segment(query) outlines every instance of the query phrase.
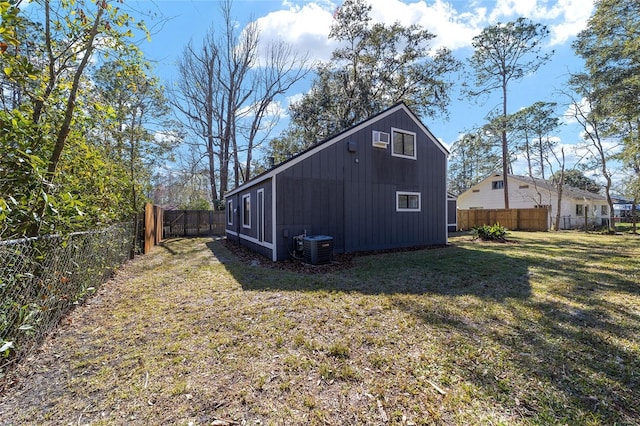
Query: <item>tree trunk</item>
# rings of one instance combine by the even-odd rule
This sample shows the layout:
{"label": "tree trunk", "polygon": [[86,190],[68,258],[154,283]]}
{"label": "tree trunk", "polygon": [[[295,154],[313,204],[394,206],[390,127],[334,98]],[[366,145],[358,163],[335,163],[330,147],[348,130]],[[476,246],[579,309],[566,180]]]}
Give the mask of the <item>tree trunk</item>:
{"label": "tree trunk", "polygon": [[556,218],[554,226],[554,230],[557,231],[561,228],[559,225],[561,217],[561,206],[563,191],[564,179],[565,165],[565,161],[564,148],[561,148],[562,162],[561,161],[560,179],[557,184],[557,188],[558,196],[556,214]]}
{"label": "tree trunk", "polygon": [[[47,172],[47,178],[49,182],[54,182],[55,173],[61,158],[70,130],[71,123],[75,109],[80,80],[84,71],[95,48],[94,41],[97,35],[104,9],[98,5],[98,10],[93,25],[88,34],[88,38],[85,44],[84,54],[80,63],[75,71],[71,88],[70,89],[65,108],[64,117],[61,127],[58,131],[53,151],[48,163]],[[43,198],[36,207],[34,212],[35,218],[35,222],[29,227],[28,236],[38,236],[40,229],[40,222],[46,210],[47,204],[46,200]]]}
{"label": "tree trunk", "polygon": [[636,206],[638,202],[638,201],[637,197],[634,197],[632,201],[631,216],[632,214],[632,232],[633,234],[637,234],[637,222],[636,215],[637,211]]}
{"label": "tree trunk", "polygon": [[508,173],[509,175],[508,165],[508,151],[507,128],[506,130],[507,122],[507,84],[505,80],[503,83],[503,113],[502,132],[501,130],[502,138],[502,162],[503,180],[504,202],[504,208],[509,210]]}

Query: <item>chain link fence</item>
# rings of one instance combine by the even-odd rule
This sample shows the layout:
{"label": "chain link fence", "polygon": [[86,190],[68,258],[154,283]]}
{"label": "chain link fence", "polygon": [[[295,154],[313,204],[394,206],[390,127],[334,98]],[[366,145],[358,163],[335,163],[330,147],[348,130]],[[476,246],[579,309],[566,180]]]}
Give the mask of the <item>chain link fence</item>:
{"label": "chain link fence", "polygon": [[114,225],[103,230],[51,236],[0,241],[0,378],[9,365],[29,353],[74,305],[80,304],[114,273],[131,255],[133,249],[134,223]]}

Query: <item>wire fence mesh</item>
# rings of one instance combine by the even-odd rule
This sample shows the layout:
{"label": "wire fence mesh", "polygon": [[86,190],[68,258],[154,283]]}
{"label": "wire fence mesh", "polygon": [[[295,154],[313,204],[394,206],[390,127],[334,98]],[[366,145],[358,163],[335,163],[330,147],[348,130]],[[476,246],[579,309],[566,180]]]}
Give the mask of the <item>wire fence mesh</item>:
{"label": "wire fence mesh", "polygon": [[29,353],[74,305],[80,304],[114,273],[130,256],[134,243],[134,223],[125,223],[96,231],[4,241],[0,241],[0,378],[9,365]]}

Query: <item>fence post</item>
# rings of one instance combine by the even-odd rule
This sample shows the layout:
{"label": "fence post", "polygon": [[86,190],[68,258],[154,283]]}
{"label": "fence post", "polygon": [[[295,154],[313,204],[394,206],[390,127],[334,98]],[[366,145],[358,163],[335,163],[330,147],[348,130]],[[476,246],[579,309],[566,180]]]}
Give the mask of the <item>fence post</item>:
{"label": "fence post", "polygon": [[185,210],[183,210],[183,236],[186,237],[187,235],[187,225],[188,227],[187,211]]}
{"label": "fence post", "polygon": [[154,215],[154,209],[152,204],[148,203],[145,204],[144,227],[144,254],[150,252],[154,244],[155,232],[154,228],[155,224]]}
{"label": "fence post", "polygon": [[163,209],[159,206],[154,206],[155,224],[155,243],[156,245],[162,242],[163,236]]}

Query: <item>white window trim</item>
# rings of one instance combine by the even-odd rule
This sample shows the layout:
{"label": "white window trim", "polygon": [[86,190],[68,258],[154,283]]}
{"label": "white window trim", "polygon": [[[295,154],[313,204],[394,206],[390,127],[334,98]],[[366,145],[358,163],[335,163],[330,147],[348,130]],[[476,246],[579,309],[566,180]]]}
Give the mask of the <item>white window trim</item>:
{"label": "white window trim", "polygon": [[233,225],[233,219],[234,215],[233,210],[233,200],[229,200],[227,204],[227,224],[229,225]]}
{"label": "white window trim", "polygon": [[[396,191],[396,212],[421,212],[421,193],[419,192]],[[418,198],[418,207],[417,209],[405,208],[400,208],[399,205],[399,196],[402,196],[400,195],[417,196]]]}
{"label": "white window trim", "polygon": [[[246,194],[242,196],[242,224],[243,228],[251,229],[251,194]],[[248,199],[249,203],[249,209],[247,221],[245,221],[245,200]]]}
{"label": "white window trim", "polygon": [[[408,159],[417,160],[417,133],[393,127],[391,129],[391,136],[390,140],[391,148],[391,152],[392,156],[402,158]],[[414,155],[410,156],[401,154],[396,154],[393,149],[394,133],[401,133],[413,135],[414,143]]]}

